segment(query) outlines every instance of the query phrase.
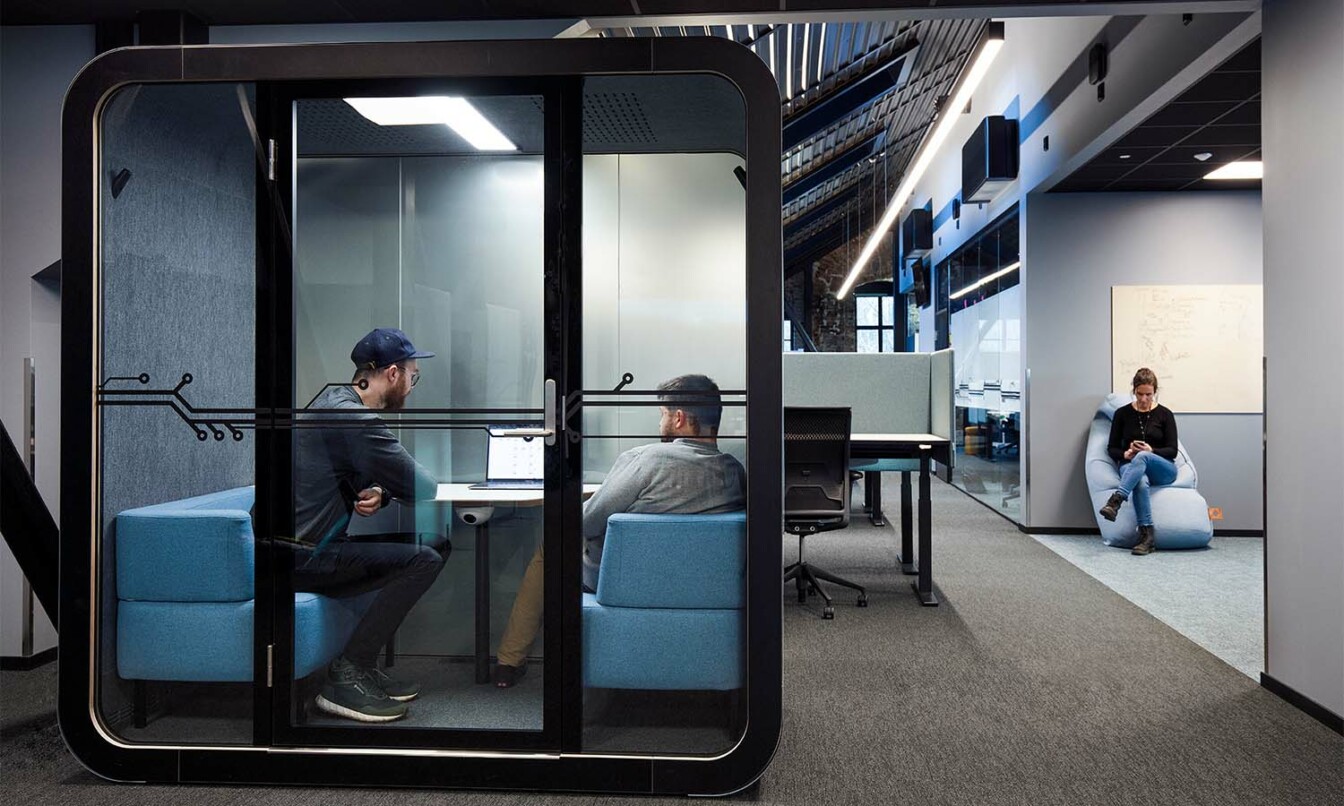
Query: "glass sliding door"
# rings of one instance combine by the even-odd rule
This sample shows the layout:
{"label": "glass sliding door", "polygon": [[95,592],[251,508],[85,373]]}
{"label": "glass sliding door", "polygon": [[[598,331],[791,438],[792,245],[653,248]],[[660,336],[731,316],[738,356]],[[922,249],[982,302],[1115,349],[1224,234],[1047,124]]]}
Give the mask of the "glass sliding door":
{"label": "glass sliding door", "polygon": [[[289,156],[276,180],[292,236],[274,263],[275,369],[269,391],[282,414],[267,435],[272,551],[276,743],[447,749],[542,749],[559,747],[559,668],[547,661],[540,638],[543,606],[559,584],[541,563],[559,525],[562,456],[556,261],[547,255],[558,219],[546,206],[548,187],[558,181],[557,155],[547,142],[548,117],[557,100],[545,87],[519,84],[464,87],[432,82],[309,87],[277,94],[271,107],[287,138],[276,151]],[[513,670],[507,688],[498,687],[497,657]]]}

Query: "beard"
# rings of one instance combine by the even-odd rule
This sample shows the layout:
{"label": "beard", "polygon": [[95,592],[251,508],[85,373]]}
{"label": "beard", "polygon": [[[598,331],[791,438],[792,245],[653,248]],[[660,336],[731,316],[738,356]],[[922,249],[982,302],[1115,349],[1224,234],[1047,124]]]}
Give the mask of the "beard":
{"label": "beard", "polygon": [[674,441],[676,437],[670,425],[660,425],[659,433],[661,441],[667,443]]}
{"label": "beard", "polygon": [[384,396],[384,410],[391,411],[397,411],[404,408],[409,392],[397,388],[387,390]]}

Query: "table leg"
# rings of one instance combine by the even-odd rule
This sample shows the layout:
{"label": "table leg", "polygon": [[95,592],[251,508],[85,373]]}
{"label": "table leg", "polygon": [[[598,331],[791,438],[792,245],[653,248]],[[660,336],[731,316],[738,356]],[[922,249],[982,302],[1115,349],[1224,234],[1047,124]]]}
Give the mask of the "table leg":
{"label": "table leg", "polygon": [[913,586],[921,603],[926,606],[938,606],[938,600],[932,590],[931,515],[930,448],[922,445],[920,449],[919,516],[919,564],[917,581]]}
{"label": "table leg", "polygon": [[909,471],[901,471],[901,552],[897,559],[905,575],[913,575],[919,572],[913,548],[913,501],[911,475]]}
{"label": "table leg", "polygon": [[475,683],[480,684],[488,683],[489,679],[490,595],[489,540],[489,522],[478,524],[475,528],[476,545],[475,550]]}
{"label": "table leg", "polygon": [[879,527],[886,526],[881,501],[881,472],[867,471],[865,475],[865,492],[870,502],[870,519],[873,525]]}

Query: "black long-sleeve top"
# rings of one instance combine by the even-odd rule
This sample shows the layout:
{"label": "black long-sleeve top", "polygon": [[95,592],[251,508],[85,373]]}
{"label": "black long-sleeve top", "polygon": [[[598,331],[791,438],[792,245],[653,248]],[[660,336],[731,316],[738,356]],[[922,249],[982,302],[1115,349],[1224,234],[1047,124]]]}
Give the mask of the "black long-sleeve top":
{"label": "black long-sleeve top", "polygon": [[1156,454],[1174,462],[1178,452],[1177,427],[1173,413],[1159,403],[1147,412],[1138,412],[1130,403],[1116,410],[1111,427],[1108,449],[1109,456],[1119,464],[1125,463],[1124,454],[1132,441],[1138,440],[1148,443]]}

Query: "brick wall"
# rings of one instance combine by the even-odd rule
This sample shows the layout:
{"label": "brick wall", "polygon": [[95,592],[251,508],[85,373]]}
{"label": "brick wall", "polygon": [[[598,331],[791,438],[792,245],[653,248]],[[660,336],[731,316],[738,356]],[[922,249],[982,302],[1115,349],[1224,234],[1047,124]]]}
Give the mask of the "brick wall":
{"label": "brick wall", "polygon": [[[813,307],[811,313],[811,332],[819,350],[826,352],[848,352],[856,349],[856,317],[854,297],[852,293],[839,301],[836,296],[856,257],[872,231],[871,228],[857,235],[849,244],[840,246],[814,263],[812,271],[813,293]],[[892,279],[892,236],[888,234],[855,283],[854,288],[868,282]]]}

